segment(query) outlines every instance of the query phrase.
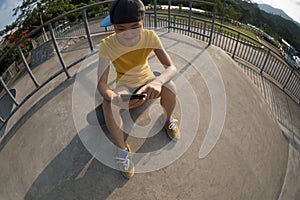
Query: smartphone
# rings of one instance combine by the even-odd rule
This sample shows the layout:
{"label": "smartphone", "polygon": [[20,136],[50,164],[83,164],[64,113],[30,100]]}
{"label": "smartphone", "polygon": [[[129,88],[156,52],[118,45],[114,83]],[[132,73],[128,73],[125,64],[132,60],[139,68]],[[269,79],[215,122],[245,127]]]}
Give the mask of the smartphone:
{"label": "smartphone", "polygon": [[147,96],[145,95],[147,94],[122,94],[120,95],[123,101],[126,101],[136,99],[141,99]]}

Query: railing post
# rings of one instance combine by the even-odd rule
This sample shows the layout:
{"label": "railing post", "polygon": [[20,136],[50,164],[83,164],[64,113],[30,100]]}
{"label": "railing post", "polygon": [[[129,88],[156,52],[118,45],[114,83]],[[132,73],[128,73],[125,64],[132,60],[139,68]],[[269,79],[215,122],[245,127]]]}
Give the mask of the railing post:
{"label": "railing post", "polygon": [[154,0],[154,27],[156,30],[157,26],[157,0]]}
{"label": "railing post", "polygon": [[213,16],[211,30],[209,42],[209,45],[213,44],[212,43],[213,34],[214,28],[215,19],[216,13],[216,5],[214,5],[213,12]]}
{"label": "railing post", "polygon": [[[0,117],[0,122],[3,123],[5,122],[1,116]],[[0,128],[0,130],[1,130],[1,129]]]}
{"label": "railing post", "polygon": [[291,77],[294,72],[295,68],[292,68],[291,72],[288,78],[283,87],[283,90],[285,90],[285,89],[291,78]]}
{"label": "railing post", "polygon": [[174,14],[173,17],[173,31],[175,31],[176,23],[176,14]]}
{"label": "railing post", "polygon": [[89,26],[87,18],[86,9],[85,9],[83,10],[82,11],[83,17],[85,30],[87,35],[88,43],[89,41],[89,46],[91,50],[92,53],[94,50],[93,43],[91,38]]}
{"label": "railing post", "polygon": [[232,59],[234,59],[237,48],[239,42],[240,36],[240,32],[238,32],[238,35],[235,47],[232,57]]}
{"label": "railing post", "polygon": [[5,90],[16,105],[18,106],[19,104],[15,98],[12,94],[3,80],[2,76],[0,76],[0,81],[3,86]]}
{"label": "railing post", "polygon": [[170,23],[171,19],[171,0],[168,0],[168,32],[170,32],[170,25],[171,21]]}
{"label": "railing post", "polygon": [[270,54],[271,49],[269,48],[268,47],[268,52],[264,61],[264,63],[260,71],[260,73],[261,75],[264,69]]}
{"label": "railing post", "polygon": [[20,57],[21,57],[22,61],[23,62],[26,69],[31,79],[37,88],[38,86],[39,88],[39,84],[32,72],[28,64],[22,51],[20,47],[21,46],[17,46],[17,50]]}
{"label": "railing post", "polygon": [[192,10],[192,0],[189,0],[189,11],[188,26],[188,32],[190,33],[191,28],[191,24]]}
{"label": "railing post", "polygon": [[204,21],[203,30],[203,35],[202,40],[204,41],[205,40],[206,28],[206,21]]}
{"label": "railing post", "polygon": [[52,40],[53,43],[57,54],[60,62],[67,77],[68,78],[70,78],[70,75],[65,64],[61,54],[59,50],[59,47],[58,47],[56,39],[54,33],[51,23],[50,22],[49,27],[50,33]]}

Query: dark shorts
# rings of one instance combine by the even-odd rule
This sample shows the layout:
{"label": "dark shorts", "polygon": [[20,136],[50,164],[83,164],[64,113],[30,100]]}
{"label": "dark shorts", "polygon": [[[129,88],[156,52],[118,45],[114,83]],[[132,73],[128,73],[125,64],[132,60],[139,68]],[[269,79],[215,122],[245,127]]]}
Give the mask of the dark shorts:
{"label": "dark shorts", "polygon": [[[126,87],[129,91],[129,92],[134,94],[140,89],[147,84],[153,80],[155,78],[151,79],[145,82],[145,83],[138,87],[133,88],[127,87]],[[155,76],[159,76],[161,74],[158,72],[153,72]]]}

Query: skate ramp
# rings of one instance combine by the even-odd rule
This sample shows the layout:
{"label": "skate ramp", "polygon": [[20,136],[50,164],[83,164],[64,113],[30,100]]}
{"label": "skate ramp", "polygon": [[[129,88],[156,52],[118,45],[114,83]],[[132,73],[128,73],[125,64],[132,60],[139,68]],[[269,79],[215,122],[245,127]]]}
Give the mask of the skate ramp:
{"label": "skate ramp", "polygon": [[[159,102],[154,101],[133,120],[141,127],[146,126],[151,137],[138,138],[138,128],[126,136],[127,141],[138,155],[135,159],[138,173],[130,180],[125,180],[104,155],[111,155],[107,151],[112,147],[102,140],[109,137],[105,127],[93,126],[86,121],[86,117],[92,108],[79,112],[89,97],[97,99],[93,101],[95,108],[101,101],[101,97],[94,93],[87,92],[82,94],[81,102],[73,96],[77,88],[93,87],[94,76],[97,65],[94,58],[77,67],[77,78],[73,77],[74,84],[62,83],[56,95],[44,101],[44,105],[33,112],[0,151],[0,194],[3,199],[120,199],[128,198],[133,199],[278,199],[284,182],[288,157],[289,146],[270,109],[254,86],[226,53],[219,49],[184,36],[173,33],[158,32],[165,47],[178,69],[178,75],[174,78],[178,91],[178,103],[174,114],[179,120],[183,139],[178,144],[171,142],[162,129],[156,130],[158,119],[160,113]],[[159,68],[158,62],[153,55],[148,62]],[[80,81],[76,79],[81,76],[85,78]]]}

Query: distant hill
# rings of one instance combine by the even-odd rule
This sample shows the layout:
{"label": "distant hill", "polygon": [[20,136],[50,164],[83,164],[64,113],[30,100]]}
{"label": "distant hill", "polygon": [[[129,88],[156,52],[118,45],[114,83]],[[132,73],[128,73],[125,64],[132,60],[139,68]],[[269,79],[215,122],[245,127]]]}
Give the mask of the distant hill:
{"label": "distant hill", "polygon": [[265,4],[258,4],[258,7],[262,10],[268,13],[281,16],[282,17],[287,20],[292,21],[298,25],[300,28],[300,24],[292,19],[292,18],[287,15],[283,10],[275,8],[269,5]]}
{"label": "distant hill", "polygon": [[[300,51],[300,26],[290,19],[288,20],[281,16],[287,15],[282,11],[278,14],[272,14],[268,12],[276,13],[275,9],[267,12],[259,8],[259,5],[256,3],[254,3],[250,0],[226,0],[225,15],[227,19],[233,19],[237,21],[241,22],[245,24],[251,24],[261,29],[265,32],[271,36],[276,40],[279,41],[283,38],[290,44],[296,48],[299,53]],[[216,2],[221,2],[221,0],[212,0]]]}
{"label": "distant hill", "polygon": [[293,19],[286,14],[283,10],[275,8],[269,5],[265,4],[258,4],[258,7],[262,10],[263,10],[268,13],[275,14],[273,15],[278,15],[288,20],[294,21],[293,20]]}

